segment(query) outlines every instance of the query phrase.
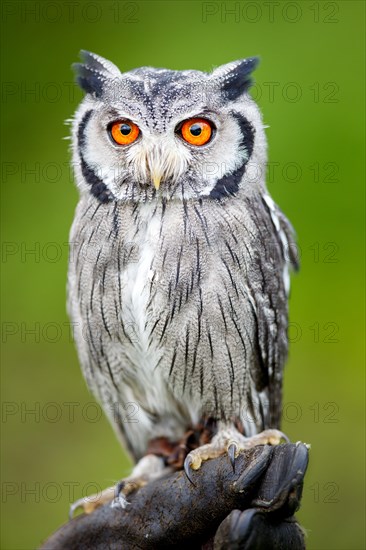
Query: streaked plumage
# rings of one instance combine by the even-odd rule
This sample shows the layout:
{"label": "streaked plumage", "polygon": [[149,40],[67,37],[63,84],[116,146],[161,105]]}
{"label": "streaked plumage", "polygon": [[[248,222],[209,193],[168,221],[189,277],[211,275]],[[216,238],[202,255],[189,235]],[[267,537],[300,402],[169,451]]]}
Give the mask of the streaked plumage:
{"label": "streaked plumage", "polygon": [[[266,141],[259,109],[247,93],[255,59],[227,64],[210,73],[143,68],[121,74],[113,64],[97,56],[84,52],[84,64],[77,67],[79,83],[88,94],[78,109],[73,124],[73,160],[80,198],[70,236],[71,248],[68,287],[68,308],[75,327],[75,337],[81,363],[88,385],[101,402],[112,423],[136,460],[145,454],[149,440],[162,435],[176,441],[205,414],[225,424],[240,420],[247,436],[269,427],[280,427],[282,372],[287,352],[287,295],[289,254],[294,264],[292,230],[287,220],[269,196],[265,186]],[[210,143],[199,149],[183,143],[174,130],[182,120],[203,115],[215,123],[216,133]],[[112,120],[128,118],[141,128],[140,140],[124,149],[112,144],[106,128]],[[151,178],[154,168],[164,174],[159,191],[152,186]]]}

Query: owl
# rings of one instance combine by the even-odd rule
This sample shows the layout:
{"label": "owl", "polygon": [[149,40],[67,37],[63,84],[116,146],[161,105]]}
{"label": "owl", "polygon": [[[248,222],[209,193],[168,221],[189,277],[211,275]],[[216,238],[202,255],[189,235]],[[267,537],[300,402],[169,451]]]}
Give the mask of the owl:
{"label": "owl", "polygon": [[[159,476],[178,463],[177,448],[183,455],[181,463],[191,480],[203,461],[227,453],[234,465],[239,450],[260,443],[278,443],[282,437],[280,426],[283,368],[287,352],[289,269],[297,266],[292,227],[267,192],[265,181],[267,144],[260,110],[249,94],[251,75],[257,64],[257,57],[224,64],[209,73],[193,70],[179,71],[144,67],[122,73],[114,64],[95,54],[82,51],[82,63],[75,65],[77,81],[86,94],[72,121],[73,168],[80,195],[71,231],[68,282],[68,308],[74,327],[77,350],[87,384],[102,405],[117,434],[136,463],[129,480],[136,480],[135,487]],[[107,488],[104,500],[111,499],[114,493]]]}

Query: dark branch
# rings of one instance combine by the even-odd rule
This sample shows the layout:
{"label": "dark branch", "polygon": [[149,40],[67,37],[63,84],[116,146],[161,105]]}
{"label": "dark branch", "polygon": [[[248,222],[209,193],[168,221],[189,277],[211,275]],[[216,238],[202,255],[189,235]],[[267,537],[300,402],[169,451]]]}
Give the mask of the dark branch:
{"label": "dark branch", "polygon": [[108,550],[188,547],[192,550],[203,548],[225,549],[280,548],[301,550],[305,548],[303,532],[293,516],[300,504],[303,481],[308,462],[308,448],[303,444],[286,444],[278,446],[258,446],[240,454],[236,461],[234,472],[227,456],[205,462],[199,471],[192,473],[194,486],[188,481],[183,472],[174,473],[162,479],[152,482],[129,496],[129,504],[125,510],[104,505],[91,514],[79,516],[63,526],[44,543],[41,550],[84,549]]}

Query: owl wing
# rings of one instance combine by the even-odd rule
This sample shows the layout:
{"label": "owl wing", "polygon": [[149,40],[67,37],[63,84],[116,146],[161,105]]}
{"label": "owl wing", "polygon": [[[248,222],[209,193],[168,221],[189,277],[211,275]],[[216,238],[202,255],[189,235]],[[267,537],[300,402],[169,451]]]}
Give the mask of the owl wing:
{"label": "owl wing", "polygon": [[253,382],[252,395],[253,404],[249,402],[249,407],[253,409],[253,415],[256,420],[264,428],[280,426],[282,402],[282,371],[287,356],[288,344],[287,330],[288,324],[289,271],[291,267],[297,270],[298,266],[293,228],[282,212],[268,195],[264,195],[259,198],[246,200],[248,212],[256,229],[252,237],[251,248],[252,252],[251,265],[248,275],[248,284],[251,301],[255,332],[254,338],[255,352],[255,360],[251,368],[251,377]]}

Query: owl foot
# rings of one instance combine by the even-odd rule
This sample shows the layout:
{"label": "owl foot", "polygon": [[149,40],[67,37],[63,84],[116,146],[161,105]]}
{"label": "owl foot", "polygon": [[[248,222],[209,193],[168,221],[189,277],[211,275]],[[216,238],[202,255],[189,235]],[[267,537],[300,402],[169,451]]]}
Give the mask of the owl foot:
{"label": "owl foot", "polygon": [[69,514],[70,521],[74,516],[75,512],[80,509],[86,514],[90,514],[91,513],[100,506],[109,502],[112,501],[115,495],[115,486],[107,488],[100,493],[85,497],[77,500],[70,505]]}
{"label": "owl foot", "polygon": [[113,508],[120,508],[125,509],[129,503],[126,497],[133,492],[137,490],[151,481],[171,471],[170,467],[166,467],[163,459],[152,454],[148,454],[141,459],[134,468],[131,475],[118,483],[114,487],[109,487],[98,494],[82,498],[76,501],[70,506],[69,519],[72,519],[77,509],[82,509],[85,514],[90,514],[98,507],[105,504],[110,503]]}
{"label": "owl foot", "polygon": [[269,429],[250,437],[245,437],[233,427],[221,430],[213,437],[211,442],[195,449],[188,454],[184,463],[184,471],[189,481],[194,485],[191,475],[191,470],[198,470],[201,466],[202,462],[210,459],[215,458],[227,453],[234,471],[235,471],[235,460],[240,452],[258,445],[264,445],[266,444],[275,445],[279,444],[282,440],[289,442],[287,436],[280,431],[275,429]]}
{"label": "owl foot", "polygon": [[165,466],[165,463],[163,459],[153,454],[148,454],[139,460],[139,461],[134,468],[131,476],[121,481],[116,485],[113,499],[111,505],[114,508],[120,508],[125,509],[129,504],[127,496],[133,492],[146,485],[147,483],[160,477],[171,471],[171,468]]}

